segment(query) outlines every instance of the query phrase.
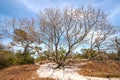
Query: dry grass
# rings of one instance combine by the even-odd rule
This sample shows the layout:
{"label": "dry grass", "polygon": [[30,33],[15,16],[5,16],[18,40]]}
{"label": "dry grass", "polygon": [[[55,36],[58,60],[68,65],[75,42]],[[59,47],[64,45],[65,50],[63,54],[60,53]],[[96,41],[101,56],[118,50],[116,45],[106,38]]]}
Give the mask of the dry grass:
{"label": "dry grass", "polygon": [[6,68],[0,70],[0,80],[53,80],[55,79],[45,78],[39,78],[37,74],[36,73],[37,68],[38,70],[38,66],[31,64],[29,65],[24,65],[18,66],[14,66]]}
{"label": "dry grass", "polygon": [[[89,61],[85,62],[84,63],[88,63],[85,65],[79,65],[80,69],[78,72],[79,72],[79,74],[87,76],[91,76],[102,77],[120,77],[120,62],[114,61],[108,61],[105,63],[103,63],[92,61],[87,62]],[[5,68],[0,70],[0,80],[53,80],[55,79],[45,78],[39,78],[37,74],[36,75],[36,70],[40,67],[32,64],[30,64],[28,65],[13,66],[11,67]],[[81,62],[82,61],[75,63],[74,62],[70,62],[69,65],[71,65],[80,64],[84,62],[83,61]],[[45,61],[41,62],[39,63],[42,64],[46,63],[46,61]]]}
{"label": "dry grass", "polygon": [[87,76],[103,77],[108,77],[106,78],[113,77],[120,77],[120,62],[118,61],[107,61],[106,63],[91,61],[90,61],[85,65],[81,66],[81,69],[77,72],[79,72],[79,74]]}

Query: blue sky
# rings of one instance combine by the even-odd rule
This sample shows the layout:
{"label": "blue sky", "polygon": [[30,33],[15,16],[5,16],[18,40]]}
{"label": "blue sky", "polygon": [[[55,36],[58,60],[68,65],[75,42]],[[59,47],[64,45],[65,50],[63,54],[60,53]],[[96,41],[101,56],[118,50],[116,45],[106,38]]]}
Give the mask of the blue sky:
{"label": "blue sky", "polygon": [[[40,12],[38,11],[46,8],[53,8],[57,7],[61,8],[61,9],[65,7],[65,6],[78,7],[84,5],[82,6],[87,6],[89,4],[96,8],[100,8],[102,10],[106,13],[109,14],[110,21],[111,21],[113,25],[120,26],[120,0],[0,0],[0,20],[6,18],[26,18],[37,17],[37,14]],[[1,39],[0,41],[4,42],[2,43],[7,43],[11,41],[8,39]]]}
{"label": "blue sky", "polygon": [[14,17],[17,18],[24,18],[28,17],[26,18],[36,17],[39,12],[39,10],[47,8],[55,7],[64,8],[66,6],[71,6],[78,7],[82,5],[87,6],[85,5],[90,4],[94,6],[92,7],[99,8],[104,11],[104,12],[109,14],[110,21],[115,25],[120,25],[120,0],[0,0],[0,19],[3,18],[7,17],[10,18]]}

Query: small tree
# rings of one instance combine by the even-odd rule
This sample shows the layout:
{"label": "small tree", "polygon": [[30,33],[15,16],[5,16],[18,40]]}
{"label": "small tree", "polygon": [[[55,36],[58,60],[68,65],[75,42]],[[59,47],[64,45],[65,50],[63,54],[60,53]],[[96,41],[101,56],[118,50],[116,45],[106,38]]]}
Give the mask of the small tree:
{"label": "small tree", "polygon": [[14,34],[14,44],[13,42],[10,44],[15,45],[21,45],[23,46],[20,46],[24,48],[23,52],[24,56],[24,61],[26,58],[26,56],[29,52],[29,46],[32,42],[28,40],[27,35],[25,31],[21,29],[16,29],[14,32],[15,36]]}
{"label": "small tree", "polygon": [[120,39],[119,39],[116,37],[115,36],[114,43],[115,41],[115,45],[117,52],[117,53],[120,58]]}
{"label": "small tree", "polygon": [[119,37],[114,37],[116,38],[112,39],[112,41],[109,46],[111,47],[109,48],[115,50],[117,54],[114,53],[115,56],[116,54],[116,59],[119,60],[120,60],[120,41]]}
{"label": "small tree", "polygon": [[20,24],[18,25],[22,27],[19,28],[19,27],[15,29],[14,28],[13,38],[13,42],[11,44],[12,46],[16,46],[21,47],[23,48],[24,60],[25,61],[27,56],[30,52],[31,51],[36,50],[34,51],[38,52],[38,55],[40,50],[42,50],[37,46],[38,42],[40,45],[41,41],[38,37],[38,35],[35,27],[34,20],[22,19],[23,20],[19,20],[18,24]]}
{"label": "small tree", "polygon": [[[102,17],[101,16],[101,21],[94,26],[94,29],[93,27],[89,35],[88,36],[90,48],[91,50],[90,49],[90,54],[93,53],[93,49],[96,49],[98,53],[98,57],[102,51],[103,53],[103,50],[107,50],[108,48],[108,41],[110,41],[110,38],[115,35],[117,34],[115,33],[119,33],[119,27],[115,26],[113,26],[110,22],[108,18],[108,15],[103,13],[101,13]],[[90,58],[90,55],[89,56]]]}

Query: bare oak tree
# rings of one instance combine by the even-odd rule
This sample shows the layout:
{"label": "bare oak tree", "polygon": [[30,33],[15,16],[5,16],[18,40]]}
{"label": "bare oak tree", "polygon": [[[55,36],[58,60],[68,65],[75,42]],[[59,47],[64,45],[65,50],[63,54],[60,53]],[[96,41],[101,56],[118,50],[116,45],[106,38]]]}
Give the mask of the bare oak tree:
{"label": "bare oak tree", "polygon": [[[72,52],[73,51],[83,42],[85,38],[93,28],[100,28],[97,25],[102,23],[104,19],[105,15],[102,11],[98,10],[95,9],[89,6],[85,8],[83,7],[75,8],[66,8],[62,10],[58,8],[52,9],[54,8],[49,9],[45,9],[45,10],[40,12],[40,34],[42,35],[42,39],[45,44],[49,47],[53,47],[49,49],[51,50],[53,55],[48,57],[49,58],[56,62],[58,65],[59,68],[60,66],[64,67],[66,63],[66,60]],[[61,46],[67,50],[63,57],[61,58],[59,58],[60,54],[58,51]],[[106,24],[104,24],[106,21],[102,24],[104,25]]]}

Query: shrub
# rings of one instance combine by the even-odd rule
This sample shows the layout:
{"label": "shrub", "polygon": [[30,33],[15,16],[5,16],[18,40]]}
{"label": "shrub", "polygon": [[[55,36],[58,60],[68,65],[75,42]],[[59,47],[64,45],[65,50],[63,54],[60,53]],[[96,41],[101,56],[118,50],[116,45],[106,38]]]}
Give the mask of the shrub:
{"label": "shrub", "polygon": [[16,53],[16,55],[14,52],[6,50],[0,50],[0,68],[9,67],[7,66],[15,65],[28,64],[34,64],[34,58],[31,57],[31,53],[24,54],[20,53]]}
{"label": "shrub", "polygon": [[30,54],[26,53],[28,54],[16,53],[15,58],[16,56],[16,63],[17,65],[26,64],[34,64],[34,58],[31,57]]}
{"label": "shrub", "polygon": [[3,68],[14,64],[14,60],[15,58],[13,52],[5,50],[0,50],[0,68]]}
{"label": "shrub", "polygon": [[103,61],[105,61],[109,59],[109,58],[108,54],[104,53],[102,53],[100,54],[94,58],[94,60]]}
{"label": "shrub", "polygon": [[120,60],[120,56],[119,58],[118,54],[114,53],[110,53],[109,55],[108,53],[109,59],[114,60]]}
{"label": "shrub", "polygon": [[98,54],[96,50],[87,49],[83,49],[81,50],[82,54],[82,58],[89,59],[89,60],[93,60]]}

